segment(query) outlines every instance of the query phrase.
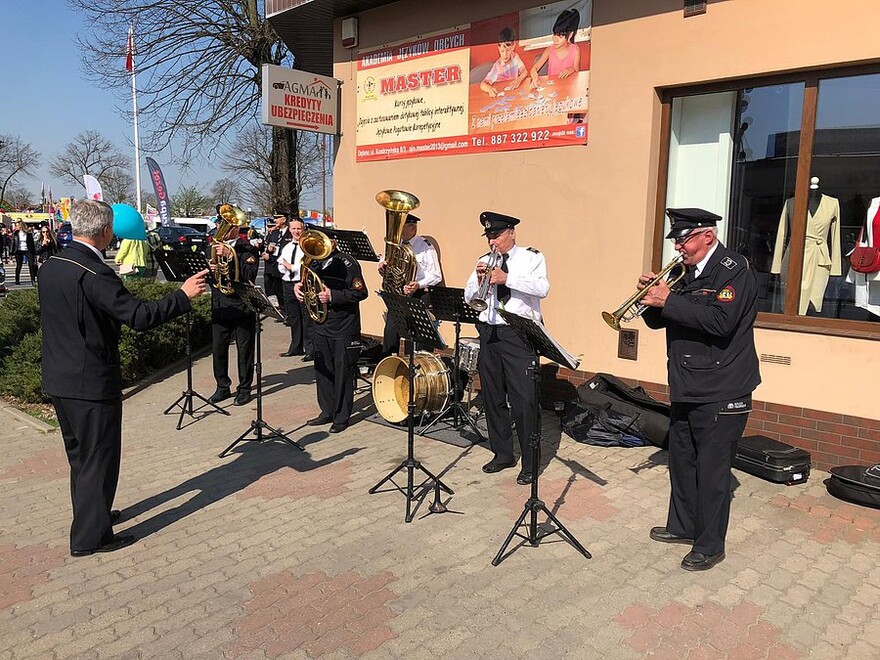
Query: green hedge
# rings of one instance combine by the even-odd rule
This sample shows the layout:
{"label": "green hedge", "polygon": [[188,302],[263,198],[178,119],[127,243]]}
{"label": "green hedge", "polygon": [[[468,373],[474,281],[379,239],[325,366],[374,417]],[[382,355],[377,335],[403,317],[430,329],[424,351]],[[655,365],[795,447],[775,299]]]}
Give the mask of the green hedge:
{"label": "green hedge", "polygon": [[[37,291],[32,288],[11,293],[0,303],[0,393],[30,404],[49,401],[41,388],[41,346],[40,313]],[[129,386],[185,356],[186,318],[181,317],[152,330],[140,333],[124,326],[120,343],[120,353],[124,386]],[[211,336],[210,309],[210,296],[202,296],[194,301],[192,317],[192,345],[194,349],[209,343]],[[178,288],[177,284],[145,280],[135,281],[125,283],[134,295],[144,300],[155,300]]]}

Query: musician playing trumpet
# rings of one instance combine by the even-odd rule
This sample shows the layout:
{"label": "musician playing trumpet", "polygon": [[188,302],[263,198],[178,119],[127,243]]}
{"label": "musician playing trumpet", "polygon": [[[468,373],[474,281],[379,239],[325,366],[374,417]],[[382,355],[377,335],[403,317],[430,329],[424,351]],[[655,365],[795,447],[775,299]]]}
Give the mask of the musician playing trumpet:
{"label": "musician playing trumpet", "polygon": [[[329,433],[339,433],[347,428],[353,405],[355,371],[360,351],[360,338],[361,328],[359,304],[368,294],[359,263],[350,255],[339,251],[334,240],[332,250],[325,258],[312,260],[308,266],[321,279],[322,289],[316,292],[318,301],[326,305],[326,319],[321,322],[315,322],[312,327],[312,338],[314,349],[314,364],[318,403],[321,411],[319,416],[306,422],[312,426],[330,424]],[[302,278],[294,286],[294,293],[300,304],[305,302]]]}
{"label": "musician playing trumpet", "polygon": [[[538,357],[513,328],[509,327],[497,311],[500,306],[505,310],[537,321],[541,319],[540,302],[549,292],[545,258],[537,249],[517,246],[515,227],[521,221],[517,218],[485,210],[479,217],[491,251],[479,259],[465,286],[465,301],[482,310],[476,325],[480,340],[478,370],[487,419],[489,441],[494,457],[482,468],[485,473],[494,473],[517,465],[513,452],[510,416],[512,410],[523,463],[516,482],[523,485],[531,483],[532,479],[529,439],[535,428],[535,389],[528,371]],[[485,295],[485,306],[478,303],[478,295]],[[488,287],[483,286],[488,276]]]}

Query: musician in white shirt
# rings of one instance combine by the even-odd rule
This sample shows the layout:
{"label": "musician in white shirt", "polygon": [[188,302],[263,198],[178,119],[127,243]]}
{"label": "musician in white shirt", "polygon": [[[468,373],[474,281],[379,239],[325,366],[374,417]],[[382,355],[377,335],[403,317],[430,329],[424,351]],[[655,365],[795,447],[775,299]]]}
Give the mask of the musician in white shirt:
{"label": "musician in white shirt", "polygon": [[290,220],[287,228],[293,239],[286,243],[279,254],[277,265],[282,281],[283,301],[290,328],[291,339],[287,351],[280,354],[281,358],[302,355],[310,360],[313,352],[311,334],[311,328],[312,322],[305,305],[299,302],[294,294],[294,285],[300,281],[303,252],[299,244],[299,240],[304,230],[304,223],[298,217]]}

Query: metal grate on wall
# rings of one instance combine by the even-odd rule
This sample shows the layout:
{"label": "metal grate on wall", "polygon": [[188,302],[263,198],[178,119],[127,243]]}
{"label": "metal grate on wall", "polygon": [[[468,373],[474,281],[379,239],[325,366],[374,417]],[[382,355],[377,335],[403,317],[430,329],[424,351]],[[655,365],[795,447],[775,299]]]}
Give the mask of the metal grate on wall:
{"label": "metal grate on wall", "polygon": [[786,366],[790,366],[792,361],[790,356],[786,356],[769,354],[760,354],[760,362],[764,363],[777,364]]}
{"label": "metal grate on wall", "polygon": [[706,0],[684,0],[684,18],[706,13],[707,9],[707,4]]}

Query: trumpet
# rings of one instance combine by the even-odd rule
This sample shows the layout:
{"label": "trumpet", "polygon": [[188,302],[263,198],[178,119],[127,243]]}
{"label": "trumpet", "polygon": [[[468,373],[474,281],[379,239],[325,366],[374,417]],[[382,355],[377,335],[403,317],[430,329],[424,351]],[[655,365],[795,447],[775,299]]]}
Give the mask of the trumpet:
{"label": "trumpet", "polygon": [[[605,321],[612,329],[619,331],[622,322],[629,322],[639,317],[644,313],[648,306],[641,302],[650,289],[666,278],[667,285],[671,288],[685,275],[687,269],[682,262],[684,256],[678,255],[670,262],[649,282],[641,289],[637,291],[629,298],[614,312],[602,312],[602,316]],[[680,268],[680,272],[673,275],[675,268]]]}
{"label": "trumpet", "polygon": [[491,275],[495,268],[498,267],[502,259],[501,255],[497,252],[494,246],[489,255],[489,260],[478,290],[468,304],[472,308],[481,312],[488,308],[488,303]]}

